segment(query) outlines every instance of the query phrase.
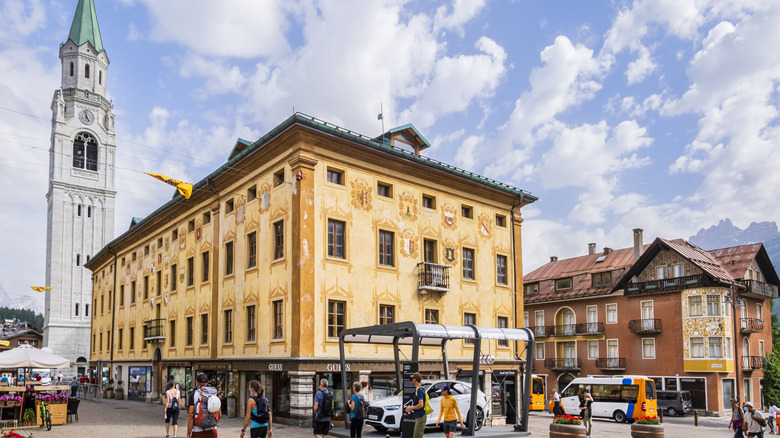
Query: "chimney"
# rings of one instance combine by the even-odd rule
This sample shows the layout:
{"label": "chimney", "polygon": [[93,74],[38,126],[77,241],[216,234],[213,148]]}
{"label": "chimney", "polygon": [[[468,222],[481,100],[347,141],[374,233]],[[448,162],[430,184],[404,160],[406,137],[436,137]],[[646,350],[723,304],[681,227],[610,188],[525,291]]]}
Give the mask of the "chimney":
{"label": "chimney", "polygon": [[613,250],[613,249],[608,247],[604,247],[603,254],[605,255],[609,255]]}
{"label": "chimney", "polygon": [[551,256],[550,258],[550,262],[556,262],[558,259],[558,257],[556,256]]}
{"label": "chimney", "polygon": [[634,264],[639,259],[643,252],[643,230],[640,228],[633,229],[634,245]]}
{"label": "chimney", "polygon": [[589,243],[588,246],[588,254],[590,255],[594,255],[596,252],[596,243]]}

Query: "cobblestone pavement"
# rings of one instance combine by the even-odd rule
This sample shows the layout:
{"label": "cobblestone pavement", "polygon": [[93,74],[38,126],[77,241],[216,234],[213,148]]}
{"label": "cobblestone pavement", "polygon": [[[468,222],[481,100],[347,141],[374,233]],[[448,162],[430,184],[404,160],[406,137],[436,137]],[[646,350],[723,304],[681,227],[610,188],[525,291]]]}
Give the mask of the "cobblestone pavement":
{"label": "cobblestone pavement", "polygon": [[[82,401],[79,407],[79,421],[59,426],[54,426],[50,432],[42,429],[26,429],[35,433],[35,438],[79,438],[108,436],[114,438],[164,438],[163,407],[140,402],[104,400],[100,402]],[[689,416],[675,418],[665,417],[665,437],[670,438],[711,438],[732,436],[727,429],[729,419],[714,417],[699,417],[699,427],[694,426],[694,417]],[[630,437],[630,426],[626,424],[617,424],[612,420],[594,420],[592,436],[596,438],[607,437]],[[547,437],[549,424],[553,418],[548,412],[539,413],[533,412],[529,420],[531,436],[538,437]],[[221,438],[232,437],[239,438],[243,418],[225,418],[220,421],[219,435]],[[279,424],[274,424],[274,438],[312,437],[311,429],[305,429]],[[367,427],[364,432],[365,438],[382,438],[386,435]],[[483,432],[512,432],[510,427],[483,428]],[[426,436],[435,437],[443,437],[442,432],[430,428]],[[186,417],[180,429],[176,436],[184,437],[186,433]],[[390,433],[391,437],[398,437],[399,433]],[[478,436],[487,434],[478,433]]]}

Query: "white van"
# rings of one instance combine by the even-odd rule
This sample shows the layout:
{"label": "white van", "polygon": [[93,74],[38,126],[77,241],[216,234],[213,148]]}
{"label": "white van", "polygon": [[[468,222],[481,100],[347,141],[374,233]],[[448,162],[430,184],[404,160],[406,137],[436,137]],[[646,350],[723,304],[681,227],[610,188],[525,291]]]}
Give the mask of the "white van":
{"label": "white van", "polygon": [[36,375],[41,375],[41,381],[40,379],[41,384],[45,385],[49,385],[52,380],[52,371],[49,369],[31,369],[29,376],[30,376],[30,380],[35,380]]}

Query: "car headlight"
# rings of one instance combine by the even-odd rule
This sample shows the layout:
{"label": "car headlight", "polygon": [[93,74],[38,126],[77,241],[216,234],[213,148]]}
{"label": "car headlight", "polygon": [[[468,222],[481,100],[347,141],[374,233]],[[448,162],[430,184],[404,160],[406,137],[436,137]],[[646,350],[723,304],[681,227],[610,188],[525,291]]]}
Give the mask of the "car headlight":
{"label": "car headlight", "polygon": [[395,411],[399,409],[400,409],[401,406],[399,405],[393,405],[391,406],[386,406],[384,409],[387,411]]}

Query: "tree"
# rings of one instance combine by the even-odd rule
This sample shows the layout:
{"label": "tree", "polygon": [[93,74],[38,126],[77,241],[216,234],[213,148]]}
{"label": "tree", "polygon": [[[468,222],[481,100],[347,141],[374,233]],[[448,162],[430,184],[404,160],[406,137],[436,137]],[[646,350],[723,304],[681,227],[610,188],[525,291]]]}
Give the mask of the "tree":
{"label": "tree", "polygon": [[762,381],[762,392],[765,400],[780,404],[780,328],[777,324],[778,320],[778,315],[771,315],[772,325],[773,351],[765,358],[763,372],[764,370],[764,377]]}

